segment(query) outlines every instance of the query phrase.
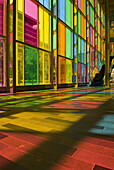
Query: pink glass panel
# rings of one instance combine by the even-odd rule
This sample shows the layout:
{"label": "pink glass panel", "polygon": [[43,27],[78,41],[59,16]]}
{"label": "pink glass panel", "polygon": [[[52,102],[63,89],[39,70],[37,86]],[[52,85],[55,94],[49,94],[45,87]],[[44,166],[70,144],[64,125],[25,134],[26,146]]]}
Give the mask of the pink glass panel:
{"label": "pink glass panel", "polygon": [[81,83],[81,63],[78,63],[78,82]]}
{"label": "pink glass panel", "polygon": [[78,0],[78,8],[81,9],[81,0]]}
{"label": "pink glass panel", "polygon": [[93,48],[91,46],[91,64],[93,67]]}
{"label": "pink glass panel", "polygon": [[93,45],[93,28],[91,26],[91,45]]}
{"label": "pink glass panel", "polygon": [[97,7],[97,0],[95,0],[95,7]]}
{"label": "pink glass panel", "polygon": [[34,46],[38,46],[38,9],[37,5],[32,2],[29,0],[25,0],[25,43],[26,43],[30,44]]}

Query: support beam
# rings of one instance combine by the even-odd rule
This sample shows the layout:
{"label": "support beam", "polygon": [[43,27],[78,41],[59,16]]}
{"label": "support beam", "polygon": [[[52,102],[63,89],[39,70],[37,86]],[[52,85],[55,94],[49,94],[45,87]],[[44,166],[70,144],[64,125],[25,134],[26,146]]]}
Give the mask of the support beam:
{"label": "support beam", "polygon": [[58,61],[59,63],[58,58],[58,37],[59,39],[58,30],[58,0],[56,0],[56,50],[55,63],[56,64],[55,69],[56,74],[55,79],[56,84],[54,85],[54,89],[57,90],[58,86],[58,79],[59,81],[58,76],[58,63],[59,65]]}
{"label": "support beam", "polygon": [[51,0],[51,84],[53,89],[53,65],[54,61],[53,50],[53,11],[54,13],[53,8],[53,0]]}
{"label": "support beam", "polygon": [[[76,81],[75,88],[78,88],[78,10],[80,9],[77,8],[77,55],[76,53],[77,57],[77,66],[76,73],[77,71]],[[78,3],[77,1],[77,6],[78,6],[79,1]]]}
{"label": "support beam", "polygon": [[107,0],[105,0],[105,35],[106,39],[104,40],[106,41],[105,44],[106,42],[105,47],[105,51],[106,49],[105,54],[105,86],[108,87],[109,87],[110,83],[109,76],[109,71],[110,57],[109,58],[110,54],[110,32],[109,28],[110,24],[109,19],[109,1]]}
{"label": "support beam", "polygon": [[7,22],[6,37],[6,92],[9,92],[10,88],[9,90],[9,56],[10,52],[9,51],[10,37],[9,34],[10,36],[10,31],[9,27],[10,23],[9,25],[10,17],[10,0],[7,0]]}
{"label": "support beam", "polygon": [[13,93],[17,92],[16,91],[16,0],[14,0],[13,3]]}
{"label": "support beam", "polygon": [[74,35],[75,31],[74,22],[74,7],[75,1],[73,0],[73,84],[75,87],[75,70],[74,72],[75,66],[75,62],[74,49]]}

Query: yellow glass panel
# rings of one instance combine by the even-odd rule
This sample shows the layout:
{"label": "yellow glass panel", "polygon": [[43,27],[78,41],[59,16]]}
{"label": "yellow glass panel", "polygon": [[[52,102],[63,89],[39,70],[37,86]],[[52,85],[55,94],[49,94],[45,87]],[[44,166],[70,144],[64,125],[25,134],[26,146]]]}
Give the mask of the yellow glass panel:
{"label": "yellow glass panel", "polygon": [[44,25],[43,21],[44,17],[43,13],[43,9],[39,7],[39,47],[43,48],[44,46],[44,40],[43,35],[44,29]]}
{"label": "yellow glass panel", "polygon": [[17,2],[18,6],[18,10],[22,12],[23,12],[24,8],[24,0],[18,0],[18,4]]}
{"label": "yellow glass panel", "polygon": [[44,53],[44,84],[49,84],[50,82],[50,54],[45,52]]}
{"label": "yellow glass panel", "polygon": [[74,7],[74,15],[75,13],[74,18],[74,26],[78,25],[77,24],[77,9],[78,8]]}
{"label": "yellow glass panel", "polygon": [[16,39],[20,41],[24,42],[24,0],[18,0],[16,6]]}
{"label": "yellow glass panel", "polygon": [[14,3],[13,2],[13,0],[10,0],[10,4]]}
{"label": "yellow glass panel", "polygon": [[39,51],[39,82],[40,86],[42,84],[50,84],[50,54],[46,52],[44,52],[40,50]]}
{"label": "yellow glass panel", "polygon": [[101,21],[103,24],[103,9],[101,7]]}
{"label": "yellow glass panel", "polygon": [[72,61],[67,59],[66,60],[66,83],[72,83]]}
{"label": "yellow glass panel", "polygon": [[19,86],[22,85],[20,86],[24,85],[24,46],[21,44],[16,44],[16,86]]}
{"label": "yellow glass panel", "polygon": [[48,50],[50,49],[50,17],[48,13],[44,11],[44,47],[47,51]]}

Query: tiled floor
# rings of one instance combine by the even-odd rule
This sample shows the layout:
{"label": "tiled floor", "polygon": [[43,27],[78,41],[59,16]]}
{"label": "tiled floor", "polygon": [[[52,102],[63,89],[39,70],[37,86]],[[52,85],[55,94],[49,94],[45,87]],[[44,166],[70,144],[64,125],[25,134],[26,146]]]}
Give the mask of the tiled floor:
{"label": "tiled floor", "polygon": [[110,89],[100,88],[91,88],[84,88],[74,89],[76,88],[54,90],[21,92],[17,94],[11,95],[1,94],[0,97],[0,170],[4,169],[11,170],[22,170],[26,169],[31,170],[78,170],[114,170],[114,100],[114,89],[112,86]]}

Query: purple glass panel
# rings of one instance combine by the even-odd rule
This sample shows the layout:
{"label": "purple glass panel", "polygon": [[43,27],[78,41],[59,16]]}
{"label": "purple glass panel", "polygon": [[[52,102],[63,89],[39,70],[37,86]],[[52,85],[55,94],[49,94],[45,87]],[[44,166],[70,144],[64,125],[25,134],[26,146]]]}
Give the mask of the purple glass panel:
{"label": "purple glass panel", "polygon": [[81,0],[78,0],[78,7],[81,11]]}
{"label": "purple glass panel", "polygon": [[38,40],[38,9],[37,5],[32,2],[29,0],[25,0],[25,43],[26,43],[30,44],[34,46],[38,46],[38,42],[37,44]]}

